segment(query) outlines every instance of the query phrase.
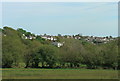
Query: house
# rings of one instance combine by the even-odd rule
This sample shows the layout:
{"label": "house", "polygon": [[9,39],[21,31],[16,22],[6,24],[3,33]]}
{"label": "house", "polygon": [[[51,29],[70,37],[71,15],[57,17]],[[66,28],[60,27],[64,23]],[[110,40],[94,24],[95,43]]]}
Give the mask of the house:
{"label": "house", "polygon": [[74,39],[81,39],[81,37],[79,36],[75,36]]}
{"label": "house", "polygon": [[84,40],[92,43],[98,44],[102,43],[106,43],[112,40],[113,40],[113,38],[103,37],[95,37],[91,36],[90,38],[89,36],[84,39]]}
{"label": "house", "polygon": [[63,43],[57,42],[53,42],[52,45],[54,45],[58,47],[64,46],[63,45]]}
{"label": "house", "polygon": [[67,35],[63,36],[66,38],[73,38],[73,36]]}
{"label": "house", "polygon": [[57,39],[55,37],[47,35],[43,36],[40,37],[46,40],[56,41]]}
{"label": "house", "polygon": [[26,36],[24,33],[22,36],[23,39],[28,39],[33,40],[31,39],[36,39],[36,37],[34,36]]}

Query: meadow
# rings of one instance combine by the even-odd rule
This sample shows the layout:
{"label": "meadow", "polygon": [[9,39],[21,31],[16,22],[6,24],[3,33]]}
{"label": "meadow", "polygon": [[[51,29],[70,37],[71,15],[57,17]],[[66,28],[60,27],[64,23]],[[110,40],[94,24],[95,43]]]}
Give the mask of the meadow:
{"label": "meadow", "polygon": [[90,69],[37,69],[33,68],[35,69],[30,68],[24,69],[26,68],[4,68],[6,69],[2,69],[2,75],[3,79],[117,79],[118,77],[118,71],[116,70],[104,70],[92,69],[94,70]]}

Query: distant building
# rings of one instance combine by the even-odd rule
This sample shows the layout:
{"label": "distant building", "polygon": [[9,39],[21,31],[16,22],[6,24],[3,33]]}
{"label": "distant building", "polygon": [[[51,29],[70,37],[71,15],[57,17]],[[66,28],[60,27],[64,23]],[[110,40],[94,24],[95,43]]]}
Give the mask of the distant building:
{"label": "distant building", "polygon": [[46,35],[47,36],[42,36],[40,37],[46,40],[56,41],[57,39],[56,38],[52,36]]}
{"label": "distant building", "polygon": [[74,39],[81,39],[81,37],[79,36],[75,36]]}
{"label": "distant building", "polygon": [[96,37],[90,36],[92,37],[86,37],[85,39],[86,41],[98,44],[99,43],[106,43],[110,41],[111,40],[113,40],[113,38],[103,37]]}
{"label": "distant building", "polygon": [[58,47],[64,46],[63,45],[63,43],[57,42],[53,42],[52,45],[54,45]]}
{"label": "distant building", "polygon": [[33,40],[31,39],[36,39],[36,37],[34,36],[25,36],[25,34],[23,34],[22,37],[24,39],[28,39]]}

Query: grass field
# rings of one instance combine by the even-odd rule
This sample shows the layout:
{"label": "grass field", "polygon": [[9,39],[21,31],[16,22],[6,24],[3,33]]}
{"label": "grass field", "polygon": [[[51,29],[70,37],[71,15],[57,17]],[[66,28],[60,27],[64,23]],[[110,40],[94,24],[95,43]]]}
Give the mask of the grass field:
{"label": "grass field", "polygon": [[18,68],[20,69],[15,68],[17,69],[13,68],[9,69],[5,68],[7,69],[2,69],[2,73],[3,79],[117,79],[118,77],[118,71],[112,70],[98,70],[82,69],[29,69],[31,68],[27,69],[23,68],[23,69]]}

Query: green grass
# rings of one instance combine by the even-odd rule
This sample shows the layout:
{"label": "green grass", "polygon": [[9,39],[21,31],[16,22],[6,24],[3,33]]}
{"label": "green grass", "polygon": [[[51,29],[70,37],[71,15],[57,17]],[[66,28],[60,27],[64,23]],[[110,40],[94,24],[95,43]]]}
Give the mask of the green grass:
{"label": "green grass", "polygon": [[18,68],[13,68],[9,69],[7,68],[2,70],[3,74],[2,73],[3,79],[117,79],[118,77],[118,71],[112,70],[98,70],[82,69],[34,69],[30,68],[28,69],[22,68],[22,69],[20,68],[16,69]]}

